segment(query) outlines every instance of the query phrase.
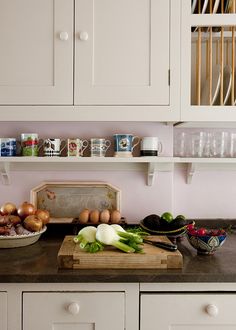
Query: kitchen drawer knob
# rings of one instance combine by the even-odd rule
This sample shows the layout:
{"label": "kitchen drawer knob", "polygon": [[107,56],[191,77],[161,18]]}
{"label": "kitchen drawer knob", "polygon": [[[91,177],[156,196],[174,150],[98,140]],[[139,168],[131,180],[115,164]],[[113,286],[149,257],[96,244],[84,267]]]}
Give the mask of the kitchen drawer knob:
{"label": "kitchen drawer knob", "polygon": [[206,306],[206,311],[209,316],[215,316],[217,315],[219,311],[217,306],[213,304],[210,304]]}
{"label": "kitchen drawer knob", "polygon": [[78,303],[74,302],[73,302],[69,304],[68,307],[68,312],[73,315],[77,315],[79,313],[80,307]]}
{"label": "kitchen drawer knob", "polygon": [[60,40],[65,41],[67,41],[69,37],[68,33],[64,31],[62,32],[60,32],[59,36]]}
{"label": "kitchen drawer knob", "polygon": [[88,33],[86,31],[82,31],[81,33],[80,31],[79,38],[81,41],[87,41],[88,39]]}

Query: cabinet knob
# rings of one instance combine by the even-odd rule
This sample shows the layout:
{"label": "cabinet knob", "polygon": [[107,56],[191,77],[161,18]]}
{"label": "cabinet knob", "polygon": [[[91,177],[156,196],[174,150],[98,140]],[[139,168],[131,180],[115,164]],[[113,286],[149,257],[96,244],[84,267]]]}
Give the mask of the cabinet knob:
{"label": "cabinet knob", "polygon": [[217,315],[219,311],[217,306],[213,304],[210,304],[206,306],[206,311],[209,316],[215,316]]}
{"label": "cabinet knob", "polygon": [[67,41],[69,37],[68,33],[64,31],[62,32],[60,32],[59,36],[60,40],[65,41]]}
{"label": "cabinet knob", "polygon": [[79,33],[79,39],[82,41],[87,41],[88,39],[88,33],[85,31],[83,31]]}
{"label": "cabinet knob", "polygon": [[73,315],[77,315],[79,313],[80,307],[78,303],[74,302],[73,302],[69,304],[67,310],[68,308],[68,312]]}

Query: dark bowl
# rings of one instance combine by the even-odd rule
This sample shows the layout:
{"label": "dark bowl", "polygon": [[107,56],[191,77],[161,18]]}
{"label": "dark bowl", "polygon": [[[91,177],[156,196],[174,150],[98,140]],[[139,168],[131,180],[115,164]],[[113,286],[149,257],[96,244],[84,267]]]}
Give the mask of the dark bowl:
{"label": "dark bowl", "polygon": [[202,235],[192,234],[187,231],[187,236],[188,240],[192,247],[196,249],[198,254],[207,255],[212,255],[217,249],[223,245],[226,239],[227,235],[226,233],[217,235],[212,235],[208,234],[201,236]]}

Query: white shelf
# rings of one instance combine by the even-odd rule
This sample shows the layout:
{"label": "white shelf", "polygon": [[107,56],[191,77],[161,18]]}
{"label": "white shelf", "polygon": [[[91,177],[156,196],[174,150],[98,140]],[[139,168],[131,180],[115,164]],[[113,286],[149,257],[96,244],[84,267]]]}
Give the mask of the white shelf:
{"label": "white shelf", "polygon": [[0,157],[0,170],[3,184],[9,185],[11,181],[11,171],[44,171],[42,170],[50,171],[86,171],[94,170],[93,171],[101,170],[104,171],[112,170],[121,171],[121,170],[142,171],[147,174],[147,185],[150,186],[153,184],[156,172],[161,171],[172,171],[173,169],[175,158],[171,157],[134,157],[130,158],[106,157],[83,157],[79,158],[57,157]]}
{"label": "white shelf", "polygon": [[78,158],[58,157],[0,157],[0,171],[3,184],[9,185],[11,181],[11,172],[14,171],[101,171],[141,171],[145,173],[147,178],[147,185],[152,186],[157,172],[172,172],[175,164],[181,164],[186,165],[186,183],[190,184],[196,171],[207,170],[236,170],[236,158],[190,158],[168,157],[135,157],[131,158],[105,157],[84,157]]}

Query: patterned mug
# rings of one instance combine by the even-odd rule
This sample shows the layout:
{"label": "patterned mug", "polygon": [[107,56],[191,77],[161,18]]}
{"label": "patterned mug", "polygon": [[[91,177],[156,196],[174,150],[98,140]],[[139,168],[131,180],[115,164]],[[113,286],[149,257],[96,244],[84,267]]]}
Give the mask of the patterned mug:
{"label": "patterned mug", "polygon": [[90,141],[91,157],[105,157],[106,152],[110,146],[111,144],[111,142],[110,141],[105,139],[106,138],[91,138]]}
{"label": "patterned mug", "polygon": [[88,146],[89,144],[87,140],[83,140],[78,138],[71,139],[73,138],[69,138],[67,141],[67,155],[68,157],[72,157],[76,156],[79,157],[83,156],[84,149],[85,150]]}
{"label": "patterned mug", "polygon": [[[61,156],[61,152],[66,148],[66,141],[62,140],[59,138],[48,138],[44,140],[43,139],[43,143],[39,148],[43,147],[43,155],[46,157],[57,157]],[[62,144],[64,142],[65,144],[62,148]]]}

